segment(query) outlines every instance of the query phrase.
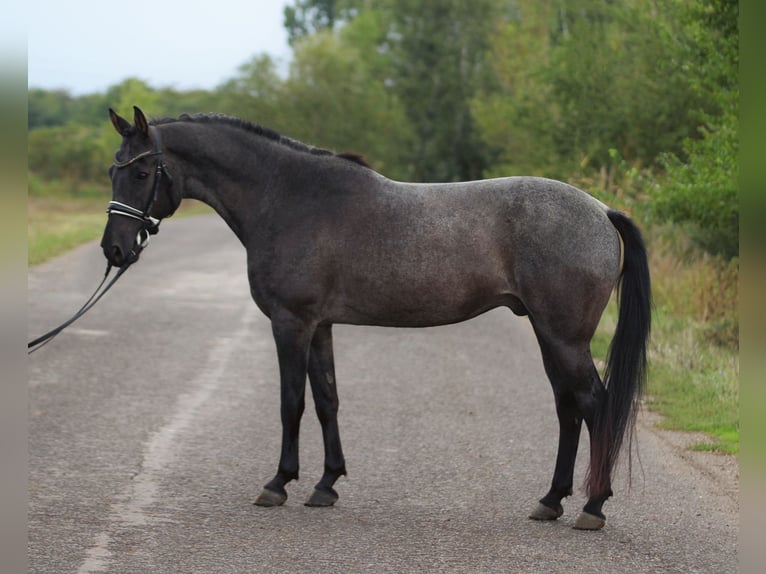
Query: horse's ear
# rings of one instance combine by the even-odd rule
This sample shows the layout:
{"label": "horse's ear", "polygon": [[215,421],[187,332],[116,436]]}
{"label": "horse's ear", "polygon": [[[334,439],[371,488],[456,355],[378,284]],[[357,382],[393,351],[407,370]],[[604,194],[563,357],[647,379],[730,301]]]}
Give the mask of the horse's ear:
{"label": "horse's ear", "polygon": [[148,138],[149,132],[149,127],[148,122],[143,112],[136,106],[134,106],[134,121],[135,125],[139,132]]}
{"label": "horse's ear", "polygon": [[111,108],[109,108],[110,117],[112,124],[117,132],[124,137],[129,134],[132,127],[129,122],[120,116]]}

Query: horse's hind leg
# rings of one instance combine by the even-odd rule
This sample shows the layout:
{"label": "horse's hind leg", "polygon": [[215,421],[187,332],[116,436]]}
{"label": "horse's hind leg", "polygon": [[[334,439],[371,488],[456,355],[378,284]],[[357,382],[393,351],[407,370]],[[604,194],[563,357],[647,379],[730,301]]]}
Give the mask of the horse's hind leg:
{"label": "horse's hind leg", "polygon": [[339,497],[333,486],[339,477],[346,474],[345,463],[340,440],[337,417],[339,403],[335,378],[331,325],[319,325],[312,340],[309,358],[308,372],[317,413],[322,429],[325,455],[324,474],[306,504],[308,506],[332,506]]}
{"label": "horse's hind leg", "polygon": [[[595,416],[606,392],[593,363],[588,342],[566,343],[549,336],[544,336],[536,329],[541,347],[545,369],[553,387],[560,429],[558,452],[551,488],[529,517],[540,521],[557,519],[563,512],[560,500],[572,494],[574,468],[582,422],[584,419],[590,431]],[[597,500],[590,500],[574,527],[589,529],[599,529],[606,523],[600,508],[607,497]]]}

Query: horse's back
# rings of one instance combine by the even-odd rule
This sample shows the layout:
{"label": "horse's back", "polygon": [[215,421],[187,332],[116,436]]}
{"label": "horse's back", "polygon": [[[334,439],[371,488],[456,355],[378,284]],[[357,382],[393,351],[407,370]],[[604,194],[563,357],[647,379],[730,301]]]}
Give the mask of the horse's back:
{"label": "horse's back", "polygon": [[405,237],[420,229],[415,245],[428,245],[445,255],[442,261],[456,259],[467,263],[488,257],[497,257],[503,260],[503,268],[517,278],[530,273],[545,274],[545,269],[558,272],[563,268],[574,268],[593,275],[615,278],[619,264],[619,245],[618,234],[607,216],[608,207],[582,190],[560,181],[537,177],[509,177],[448,184],[399,184],[394,194],[404,204],[390,220],[392,234]]}

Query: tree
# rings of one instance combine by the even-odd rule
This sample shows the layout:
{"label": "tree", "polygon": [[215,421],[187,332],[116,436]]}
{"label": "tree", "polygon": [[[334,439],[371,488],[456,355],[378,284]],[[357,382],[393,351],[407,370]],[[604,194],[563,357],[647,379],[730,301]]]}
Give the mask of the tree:
{"label": "tree", "polygon": [[370,14],[351,21],[338,34],[325,30],[306,37],[296,44],[288,78],[282,80],[276,73],[274,65],[268,56],[258,56],[240,68],[239,74],[218,89],[222,111],[246,118],[309,144],[341,151],[352,151],[364,154],[375,167],[392,177],[403,178],[408,176],[409,157],[407,141],[411,136],[400,101],[385,87],[384,62],[369,40],[380,36],[380,21]]}
{"label": "tree", "polygon": [[113,141],[107,142],[104,136],[105,130],[74,124],[41,128],[30,131],[28,138],[28,165],[30,170],[46,180],[66,180],[71,190],[76,192],[83,183],[92,183],[106,178],[106,169],[111,161],[116,146]]}
{"label": "tree", "polygon": [[[106,96],[108,106],[117,111],[124,110],[131,110],[134,105],[146,110],[158,110],[152,114],[157,114],[161,113],[157,108],[158,96],[157,92],[144,81],[136,78],[129,78],[107,89]],[[103,120],[108,123],[107,110],[103,111]]]}
{"label": "tree", "polygon": [[[409,143],[411,134],[401,102],[385,86],[384,79],[376,76],[374,72],[379,62],[366,60],[364,53],[348,43],[346,34],[336,35],[324,32],[305,39],[296,49],[289,77],[285,84],[283,105],[289,110],[289,134],[310,143],[340,151],[352,151],[364,154],[375,167],[391,177],[400,178],[409,176]],[[350,36],[354,33],[355,22],[348,25]]]}
{"label": "tree", "polygon": [[31,100],[35,102],[31,109],[30,130],[28,137],[28,162],[30,171],[44,180],[61,180],[71,192],[77,193],[84,184],[107,183],[106,168],[111,163],[116,145],[115,137],[107,116],[108,106],[118,109],[129,109],[135,104],[160,113],[156,105],[158,100],[157,93],[145,83],[136,79],[128,79],[109,89],[106,93],[74,97],[65,92],[47,92],[40,90],[31,91]]}
{"label": "tree", "polygon": [[301,39],[315,33],[325,31],[334,32],[338,24],[351,22],[359,13],[365,10],[369,11],[376,4],[387,0],[295,0],[294,5],[287,5],[284,10],[284,25],[288,33],[288,41],[292,47]]}
{"label": "tree", "polygon": [[629,164],[654,165],[660,152],[682,151],[682,142],[692,126],[688,109],[700,104],[700,97],[689,84],[686,60],[679,47],[680,30],[676,18],[675,0],[662,1],[630,0],[618,3],[592,0],[543,0],[533,3],[520,3],[497,28],[492,37],[491,65],[498,87],[493,91],[481,92],[471,105],[484,141],[500,152],[502,170],[511,172],[542,173],[555,177],[568,177],[579,171],[596,171],[610,164],[610,150],[615,149]]}
{"label": "tree", "polygon": [[284,81],[279,76],[276,70],[276,65],[270,56],[263,54],[254,57],[249,61],[239,67],[237,75],[226,82],[216,90],[216,110],[222,112],[241,117],[273,129],[281,130],[286,127],[284,117],[286,110],[284,104]]}
{"label": "tree", "polygon": [[419,0],[389,0],[391,28],[384,46],[392,61],[391,88],[404,105],[415,134],[414,179],[447,181],[480,177],[488,162],[485,146],[477,136],[469,104],[485,78],[486,66],[485,55],[489,47],[488,38],[501,2],[494,0],[423,2]]}
{"label": "tree", "polygon": [[39,89],[31,89],[28,93],[28,128],[32,129],[40,127],[49,127],[58,125],[62,125],[69,120],[68,113],[72,103],[73,99],[68,92],[61,90],[50,91]]}
{"label": "tree", "polygon": [[386,96],[389,102],[396,102],[405,109],[413,139],[408,172],[413,180],[453,180],[478,178],[491,161],[487,154],[487,148],[478,136],[468,103],[487,76],[486,55],[489,45],[488,39],[495,17],[507,0],[479,0],[469,3],[462,0],[447,0],[443,2],[421,2],[417,0],[298,0],[285,11],[285,23],[296,51],[296,61],[302,44],[313,36],[338,34],[346,47],[361,56],[370,78]]}
{"label": "tree", "polygon": [[705,107],[697,112],[700,127],[685,140],[682,154],[667,153],[661,159],[667,173],[657,178],[653,195],[654,213],[662,219],[685,225],[696,243],[707,252],[730,259],[738,255],[739,249],[738,154],[738,115],[739,104],[738,71],[738,3],[734,0],[701,0],[691,6],[687,14],[687,25],[690,30],[688,49],[692,62],[700,72],[693,84],[698,93],[705,95]]}
{"label": "tree", "polygon": [[558,113],[553,101],[552,90],[546,73],[550,60],[552,26],[555,10],[554,1],[543,0],[539,2],[521,3],[502,18],[491,31],[488,65],[493,81],[478,91],[470,101],[471,113],[477,127],[478,135],[487,147],[495,152],[496,159],[484,172],[483,176],[502,176],[518,174],[556,176],[553,166],[557,163],[553,141],[554,127]]}

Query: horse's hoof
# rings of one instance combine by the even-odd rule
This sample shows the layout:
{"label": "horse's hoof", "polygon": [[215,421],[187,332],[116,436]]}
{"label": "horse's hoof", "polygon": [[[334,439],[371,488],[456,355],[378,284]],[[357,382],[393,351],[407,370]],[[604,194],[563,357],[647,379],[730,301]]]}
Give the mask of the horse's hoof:
{"label": "horse's hoof", "polygon": [[271,507],[283,505],[287,498],[286,492],[279,492],[273,491],[265,487],[254,503],[255,505],[263,507]]}
{"label": "horse's hoof", "polygon": [[558,519],[563,513],[563,507],[559,504],[555,509],[538,502],[537,506],[529,516],[530,519],[542,521],[549,521]]}
{"label": "horse's hoof", "polygon": [[328,507],[333,505],[337,501],[339,497],[336,491],[331,488],[326,489],[315,489],[310,498],[305,502],[305,506],[314,507]]}
{"label": "horse's hoof", "polygon": [[578,517],[573,527],[574,529],[583,530],[599,530],[603,528],[606,522],[605,518],[582,511]]}

